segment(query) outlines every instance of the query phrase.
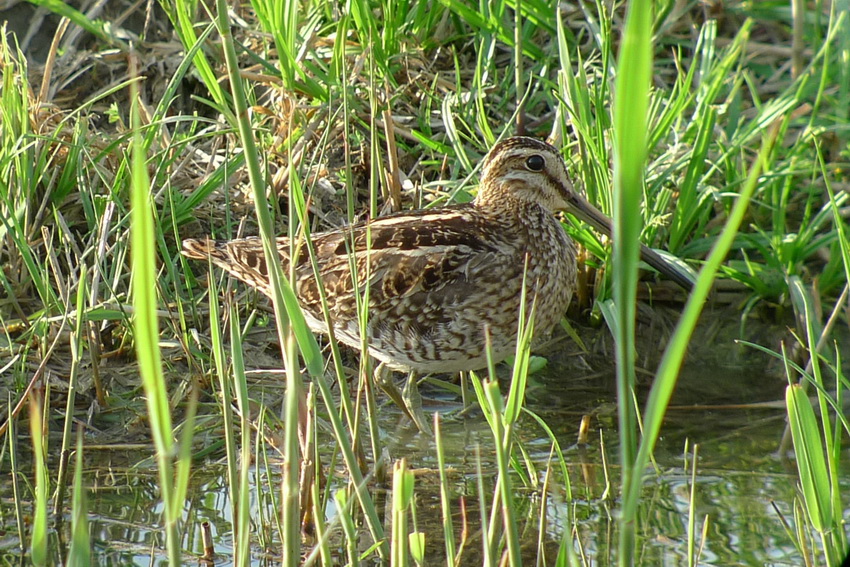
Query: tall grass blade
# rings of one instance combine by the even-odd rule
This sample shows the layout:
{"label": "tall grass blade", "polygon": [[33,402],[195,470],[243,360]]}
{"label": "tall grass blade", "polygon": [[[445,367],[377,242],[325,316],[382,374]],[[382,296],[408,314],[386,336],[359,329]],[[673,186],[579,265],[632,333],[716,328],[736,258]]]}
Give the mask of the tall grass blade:
{"label": "tall grass blade", "polygon": [[112,46],[121,48],[123,50],[127,49],[126,42],[116,34],[116,28],[107,22],[97,19],[93,20],[70,4],[59,0],[33,0],[32,4],[45,8],[56,14],[62,18],[66,18],[76,25],[90,33],[94,36]]}
{"label": "tall grass blade", "polygon": [[[160,3],[170,18],[175,31],[186,51],[193,54],[192,58],[195,68],[214,100],[218,110],[223,113],[230,124],[234,124],[235,118],[230,110],[229,100],[204,50],[197,47],[202,40],[196,35],[196,11],[199,7],[197,3],[186,0],[171,0]],[[223,15],[219,13],[219,17],[226,17],[227,11]]]}
{"label": "tall grass blade", "polygon": [[805,509],[814,528],[822,533],[832,524],[831,487],[826,459],[823,450],[823,443],[811,403],[805,390],[798,384],[791,384],[786,389],[786,405],[797,462],[797,467],[804,499]]}
{"label": "tall grass blade", "polygon": [[451,505],[445,453],[443,439],[441,421],[439,413],[434,413],[434,425],[433,429],[435,437],[434,441],[437,454],[438,465],[440,484],[440,490],[441,506],[443,525],[443,535],[446,554],[446,565],[453,566],[456,564],[456,551],[454,539],[454,533],[451,509]]}
{"label": "tall grass blade", "polygon": [[[494,567],[497,563],[495,556],[495,550],[493,543],[487,535],[491,532],[484,480],[485,476],[482,469],[481,462],[480,446],[476,446],[475,451],[476,479],[476,485],[479,502],[479,510],[481,525],[482,559],[482,567]],[[472,382],[479,382],[474,377]],[[478,400],[486,399],[483,395]]]}
{"label": "tall grass blade", "polygon": [[[249,487],[249,475],[252,461],[251,448],[251,409],[249,405],[238,314],[235,306],[231,304],[229,315],[233,382],[236,402],[240,418],[239,463],[237,484],[233,487],[236,514],[234,518],[235,546],[235,564],[240,565],[248,565],[250,557],[250,537],[251,531],[250,508],[251,495]],[[296,529],[299,524],[299,504],[296,491],[295,503],[283,502],[283,510],[284,522],[292,519],[293,510],[287,510],[286,505],[295,506],[294,516]],[[289,537],[291,533],[287,530],[282,537]],[[286,494],[286,486],[283,493]]]}
{"label": "tall grass blade", "polygon": [[[283,277],[279,255],[275,246],[275,237],[266,194],[267,181],[263,174],[258,150],[254,138],[254,133],[250,120],[246,93],[239,72],[239,66],[228,18],[228,5],[222,0],[217,1],[218,19],[217,24],[222,38],[239,134],[245,156],[248,174],[253,193],[268,274],[273,291],[272,299],[286,375],[287,387],[287,410],[291,408],[290,396],[297,400],[304,390],[297,361],[293,359],[293,351],[290,347],[290,317],[303,317],[291,288]],[[284,504],[284,515],[283,555],[285,564],[296,564],[300,556],[300,540],[298,515],[292,516],[294,510],[300,510],[298,480],[301,458],[298,445],[299,426],[285,430],[284,448],[284,497],[288,500]],[[297,401],[295,413],[291,418],[300,426]],[[308,344],[315,344],[315,338],[309,335]]]}
{"label": "tall grass blade", "polygon": [[772,152],[779,129],[774,127],[766,135],[745,182],[735,202],[724,227],[702,268],[680,319],[664,353],[647,401],[643,423],[643,436],[634,465],[636,474],[630,477],[631,487],[624,491],[623,513],[624,517],[636,518],[642,480],[640,473],[648,464],[658,439],[663,419],[675,386],[688,344],[721,263],[730,250],[756,188],[762,172],[769,167]]}
{"label": "tall grass blade", "polygon": [[45,443],[47,435],[43,418],[43,401],[40,395],[32,395],[30,399],[30,430],[32,442],[34,470],[34,496],[32,516],[32,529],[30,541],[30,557],[33,565],[41,567],[48,564],[48,544],[47,529],[48,489],[49,481],[46,464],[46,457],[47,447]]}
{"label": "tall grass blade", "polygon": [[23,501],[18,480],[20,469],[19,470],[17,442],[18,437],[17,432],[17,420],[14,416],[13,405],[11,397],[11,392],[9,392],[7,402],[7,425],[6,438],[9,449],[9,454],[11,485],[14,504],[18,543],[18,550],[23,554],[26,540],[25,533],[25,521],[24,512],[21,505]]}
{"label": "tall grass blade", "polygon": [[68,567],[88,567],[92,566],[91,549],[91,540],[89,536],[88,512],[85,491],[83,485],[83,429],[79,427],[77,436],[74,481],[73,488],[71,542],[68,557]]}
{"label": "tall grass blade", "polygon": [[[790,278],[789,286],[794,303],[805,327],[807,344],[810,359],[808,365],[812,371],[812,383],[817,389],[817,398],[821,424],[819,429],[809,399],[805,396],[806,382],[799,383],[801,393],[793,392],[793,400],[788,399],[789,395],[786,391],[786,403],[800,480],[804,495],[805,510],[815,528],[820,534],[824,552],[830,565],[837,562],[846,545],[846,538],[838,520],[842,516],[841,489],[839,482],[839,468],[841,457],[841,429],[835,431],[830,416],[830,410],[835,411],[838,419],[844,421],[843,410],[840,404],[842,386],[840,382],[840,353],[836,353],[837,362],[832,370],[836,375],[835,401],[829,393],[824,374],[828,367],[821,359],[820,349],[826,332],[821,328],[814,307],[814,298],[796,275]],[[796,404],[793,408],[790,401]]]}
{"label": "tall grass blade", "polygon": [[850,235],[848,235],[848,230],[847,225],[842,217],[830,177],[820,149],[818,147],[818,161],[829,199],[829,206],[833,216],[833,223],[838,236],[838,244],[841,255],[845,276],[845,285],[850,285]]}
{"label": "tall grass blade", "polygon": [[334,495],[334,499],[337,509],[338,518],[344,534],[345,551],[348,561],[348,565],[355,567],[359,566],[359,554],[357,548],[357,535],[356,526],[351,514],[351,510],[350,499],[344,490],[337,490]]}
{"label": "tall grass blade", "polygon": [[[226,477],[226,482],[231,509],[230,513],[232,534],[234,543],[238,542],[238,525],[240,498],[239,486],[238,459],[236,437],[236,422],[233,410],[234,389],[238,388],[230,377],[220,324],[222,320],[221,313],[221,308],[217,294],[211,292],[209,296],[210,314],[210,330],[213,360],[218,381],[225,448],[225,458],[227,466]],[[239,545],[234,545],[233,552],[234,564],[240,550]],[[215,289],[212,279],[210,270],[208,274],[208,289]]]}
{"label": "tall grass blade", "polygon": [[[535,313],[536,297],[529,310],[527,304],[527,293],[526,278],[528,266],[526,258],[526,264],[524,268],[519,309],[517,335],[517,342],[509,393],[505,405],[505,409],[501,417],[506,427],[505,438],[501,441],[506,447],[511,443],[509,438],[511,427],[518,419],[525,400],[531,354],[531,344],[533,336]],[[491,372],[490,377],[495,377]]]}
{"label": "tall grass blade", "polygon": [[68,387],[61,448],[59,470],[57,477],[57,488],[54,501],[54,511],[57,515],[62,513],[67,469],[70,452],[72,427],[80,365],[83,356],[82,339],[84,335],[85,313],[86,284],[88,271],[84,262],[80,267],[76,300],[74,327],[70,335],[71,359],[71,367],[68,380]]}
{"label": "tall grass blade", "polygon": [[131,117],[134,134],[131,146],[131,242],[132,294],[135,316],[133,323],[137,359],[145,395],[152,437],[154,442],[160,482],[160,492],[163,503],[166,545],[170,565],[180,565],[181,553],[178,526],[183,500],[175,500],[174,485],[172,422],[159,345],[159,335],[155,228],[153,220],[150,186],[141,132],[138,92],[133,82]]}
{"label": "tall grass blade", "polygon": [[[614,130],[614,213],[612,270],[613,274],[613,297],[617,307],[616,360],[620,449],[624,502],[638,496],[631,494],[633,476],[640,476],[640,470],[635,468],[635,457],[637,449],[637,419],[633,399],[635,382],[634,349],[637,273],[639,253],[640,216],[634,213],[640,209],[643,184],[643,170],[646,159],[646,140],[649,91],[652,68],[652,3],[646,0],[634,0],[628,4],[625,27],[618,62],[618,74],[613,108]],[[635,548],[635,508],[624,507],[619,524],[618,565],[625,566],[633,565]]]}
{"label": "tall grass blade", "polygon": [[697,567],[699,560],[696,545],[696,494],[699,445],[694,444],[691,456],[692,462],[689,486],[688,509],[687,532],[687,547],[688,567]]}
{"label": "tall grass blade", "polygon": [[[484,385],[487,400],[494,415],[493,424],[493,433],[496,450],[497,465],[498,471],[495,503],[501,503],[501,512],[508,552],[508,560],[510,565],[521,565],[521,559],[518,528],[516,522],[516,512],[511,484],[510,468],[509,463],[511,447],[511,425],[506,423],[506,417],[498,382],[487,380]],[[491,520],[491,534],[496,526],[496,522]],[[491,548],[495,547],[495,537],[491,541]]]}
{"label": "tall grass blade", "polygon": [[407,567],[409,563],[408,519],[409,509],[414,493],[414,478],[413,473],[407,470],[405,458],[396,461],[393,468],[392,515],[391,566],[396,567]]}

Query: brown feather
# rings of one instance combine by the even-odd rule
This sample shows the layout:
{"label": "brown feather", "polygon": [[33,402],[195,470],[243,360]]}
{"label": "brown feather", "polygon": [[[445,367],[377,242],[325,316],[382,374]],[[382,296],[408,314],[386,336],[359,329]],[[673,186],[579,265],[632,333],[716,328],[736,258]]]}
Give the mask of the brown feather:
{"label": "brown feather", "polygon": [[[485,330],[489,332],[494,359],[498,361],[514,352],[524,274],[529,302],[536,304],[535,325],[537,334],[548,333],[565,313],[576,282],[575,247],[553,215],[555,209],[567,208],[574,194],[563,162],[553,146],[528,138],[511,138],[494,147],[485,160],[478,198],[473,203],[439,209],[404,212],[311,236],[336,337],[357,349],[361,345],[355,296],[369,286],[369,319],[367,332],[370,354],[396,368],[427,372],[446,372],[482,368],[485,364]],[[223,242],[184,240],[183,254],[194,259],[207,259],[269,296],[268,275],[261,243],[256,237]],[[327,333],[321,309],[319,282],[314,276],[306,245],[301,247],[295,265],[295,290],[312,329]],[[280,237],[276,243],[285,275],[290,271],[290,242]],[[541,172],[533,168],[541,162],[545,165]],[[352,254],[356,278],[351,274]]]}

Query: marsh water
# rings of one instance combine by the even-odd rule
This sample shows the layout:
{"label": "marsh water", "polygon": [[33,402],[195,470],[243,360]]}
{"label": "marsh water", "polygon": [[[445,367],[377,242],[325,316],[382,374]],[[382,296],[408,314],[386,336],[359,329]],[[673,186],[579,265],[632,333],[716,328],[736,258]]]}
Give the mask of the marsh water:
{"label": "marsh water", "polygon": [[[729,309],[705,320],[697,333],[655,453],[655,467],[646,471],[638,558],[641,565],[687,565],[687,527],[691,512],[695,515],[697,543],[702,546],[699,564],[721,566],[750,565],[801,566],[801,556],[782,521],[793,522],[797,480],[794,463],[777,452],[785,427],[783,397],[785,381],[782,366],[761,353],[734,341],[741,336],[777,350],[787,335],[783,323],[748,322],[744,327]],[[514,485],[522,517],[528,520],[521,536],[529,565],[535,561],[542,540],[545,565],[553,561],[565,532],[592,566],[615,564],[618,479],[615,385],[610,336],[602,329],[583,331],[588,351],[582,352],[569,340],[559,339],[545,348],[547,365],[530,378],[526,406],[547,422],[563,450],[570,479],[571,499],[560,482],[543,490],[547,470],[558,467],[552,460],[552,442],[532,418],[523,417],[516,432],[537,470],[537,486]],[[156,471],[148,443],[102,446],[92,438],[86,452],[85,482],[87,486],[90,528],[98,565],[165,564]],[[455,530],[460,530],[459,502],[464,500],[466,518],[474,524],[479,519],[476,470],[480,465],[490,497],[495,469],[492,434],[479,411],[461,412],[458,397],[437,386],[422,384],[426,410],[444,413],[443,434],[456,513]],[[379,417],[391,459],[405,457],[416,472],[416,524],[426,535],[427,565],[444,563],[437,460],[433,442],[421,436],[393,405],[385,403]],[[220,559],[216,565],[229,565],[231,512],[224,465],[201,457],[195,462],[185,511],[184,549],[201,555],[201,524],[209,522]],[[274,524],[274,511],[252,503],[254,543],[253,562],[257,565],[278,565],[277,533],[256,526]],[[669,326],[642,325],[639,346],[641,397],[645,396]],[[1,548],[6,564],[21,560],[9,486],[4,483]],[[279,491],[279,464],[255,467],[250,481],[262,491]],[[480,538],[471,524],[461,564],[480,565]],[[589,416],[590,432],[586,445],[575,443],[582,416]],[[699,444],[694,490],[695,511],[690,511],[693,445]],[[375,485],[372,492],[384,513],[387,488]],[[328,475],[332,484],[345,486],[340,466]],[[543,536],[538,540],[541,505],[544,509]],[[336,512],[329,507],[326,518],[331,522]],[[186,563],[197,562],[187,553]],[[332,447],[323,448],[330,458]]]}

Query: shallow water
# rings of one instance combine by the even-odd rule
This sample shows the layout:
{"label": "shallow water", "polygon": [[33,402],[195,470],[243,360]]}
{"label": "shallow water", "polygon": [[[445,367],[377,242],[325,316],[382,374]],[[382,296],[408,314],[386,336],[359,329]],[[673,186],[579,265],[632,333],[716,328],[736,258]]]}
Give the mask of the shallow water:
{"label": "shallow water", "polygon": [[[711,566],[758,565],[799,566],[801,558],[779,517],[792,521],[797,476],[792,463],[776,454],[785,425],[783,405],[747,408],[744,404],[782,400],[785,382],[780,367],[764,355],[731,342],[740,334],[740,325],[720,325],[715,318],[702,324],[682,375],[655,454],[657,468],[646,471],[638,556],[641,565],[686,565],[692,453],[685,453],[699,443],[698,471],[695,478],[696,530],[699,535],[707,522],[700,565]],[[539,506],[545,506],[544,563],[552,562],[566,530],[593,566],[615,564],[617,543],[616,518],[618,481],[616,420],[615,387],[607,332],[584,329],[591,352],[579,354],[563,340],[550,345],[546,368],[530,378],[526,406],[547,422],[563,448],[573,496],[568,500],[559,481],[546,492],[542,488],[550,462],[551,442],[533,419],[523,416],[516,431],[536,468],[536,486],[522,486],[517,477],[513,484],[522,516],[531,520],[521,527],[524,553],[529,565],[537,558]],[[150,450],[134,449],[86,452],[86,476],[92,538],[98,565],[146,565],[163,562],[156,472],[149,462],[138,462]],[[423,385],[426,409],[448,414],[442,423],[455,516],[455,532],[460,528],[459,500],[464,499],[471,535],[463,554],[463,565],[480,564],[480,540],[475,534],[479,516],[476,468],[479,460],[491,498],[495,467],[492,436],[479,410],[458,417],[459,400],[433,385]],[[383,406],[380,417],[387,450],[393,459],[405,457],[417,474],[417,526],[425,532],[429,564],[443,562],[442,529],[436,455],[432,442],[422,437],[392,405]],[[209,462],[195,464],[185,514],[184,550],[201,554],[201,522],[210,522],[218,553],[227,556],[231,550],[229,523],[231,511],[223,466]],[[12,490],[5,483],[0,490],[5,501],[0,552],[8,562],[18,561],[17,532],[9,503]],[[642,366],[653,367],[670,325],[643,326],[639,348]],[[256,565],[277,564],[278,536],[271,527],[267,536],[255,527],[253,560]],[[750,325],[746,338],[779,345],[782,325]],[[255,467],[250,482],[264,490],[280,490],[277,463],[268,471]],[[574,444],[582,415],[591,415],[591,433],[586,447]],[[645,397],[650,379],[643,374],[640,396]],[[264,509],[263,523],[271,525],[272,509]],[[252,502],[252,518],[258,519],[258,503]],[[325,516],[332,521],[335,512],[331,506]],[[54,530],[55,551],[62,547]],[[345,479],[331,475],[331,482],[340,483]],[[850,479],[845,479],[846,494],[850,494]],[[603,467],[603,451],[609,467]]]}

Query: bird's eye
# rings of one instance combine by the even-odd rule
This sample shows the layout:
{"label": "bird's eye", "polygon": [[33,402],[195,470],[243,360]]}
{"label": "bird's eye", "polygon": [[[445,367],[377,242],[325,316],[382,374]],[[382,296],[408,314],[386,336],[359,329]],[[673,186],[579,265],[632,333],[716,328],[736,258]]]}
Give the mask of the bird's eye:
{"label": "bird's eye", "polygon": [[545,166],[545,161],[543,157],[535,154],[526,159],[526,165],[529,170],[538,172],[543,170]]}

